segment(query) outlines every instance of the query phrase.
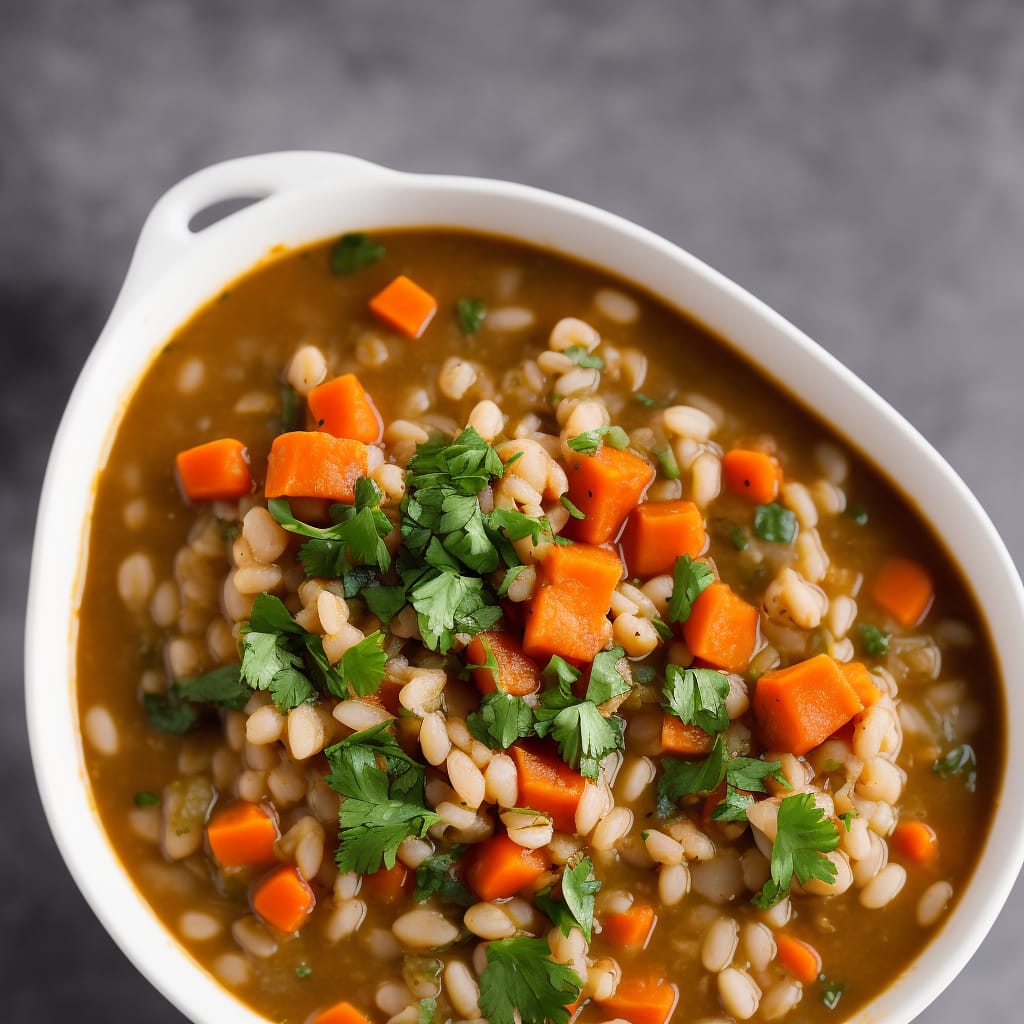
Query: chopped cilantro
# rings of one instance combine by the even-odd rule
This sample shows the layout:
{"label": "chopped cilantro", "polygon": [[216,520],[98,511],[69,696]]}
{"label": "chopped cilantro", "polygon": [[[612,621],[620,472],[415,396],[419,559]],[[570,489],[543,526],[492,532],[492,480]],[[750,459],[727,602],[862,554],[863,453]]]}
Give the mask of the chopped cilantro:
{"label": "chopped cilantro", "polygon": [[845,983],[830,979],[823,973],[818,976],[818,981],[821,986],[821,1000],[825,1007],[830,1010],[834,1010],[837,1006],[846,988]]}
{"label": "chopped cilantro", "polygon": [[502,599],[506,597],[512,584],[515,580],[528,566],[521,564],[516,566],[512,566],[507,569],[500,585],[497,591],[497,597]]}
{"label": "chopped cilantro", "polygon": [[694,725],[709,733],[718,733],[728,728],[729,720],[725,702],[730,690],[729,681],[724,674],[714,669],[698,668],[683,668],[674,664],[667,664],[664,683],[662,708],[681,719],[685,724]]}
{"label": "chopped cilantro", "polygon": [[307,964],[303,963],[296,966],[294,970],[295,976],[300,979],[306,979],[313,975],[313,968]]}
{"label": "chopped cilantro", "polygon": [[434,897],[442,902],[466,908],[474,903],[475,899],[458,878],[456,872],[465,847],[457,844],[444,853],[433,853],[416,867],[416,880],[413,897],[416,902],[423,902]]}
{"label": "chopped cilantro", "polygon": [[479,710],[468,714],[466,721],[472,735],[492,749],[505,749],[518,739],[534,735],[533,711],[523,698],[498,690],[484,696],[481,700]]}
{"label": "chopped cilantro", "polygon": [[865,506],[859,502],[847,507],[844,514],[853,520],[856,525],[861,526],[866,526],[869,520],[869,515]]}
{"label": "chopped cilantro", "polygon": [[621,450],[627,448],[630,442],[629,435],[619,426],[603,426],[582,433],[568,440],[568,447],[577,453],[592,456],[597,452],[603,442],[614,448]]}
{"label": "chopped cilantro", "polygon": [[198,714],[195,708],[181,699],[173,687],[164,694],[144,693],[142,697],[142,704],[150,725],[160,732],[171,735],[183,735],[194,725],[198,718]]}
{"label": "chopped cilantro", "polygon": [[670,445],[666,444],[657,449],[654,454],[658,461],[663,475],[667,480],[677,480],[680,476],[680,469],[673,450]]}
{"label": "chopped cilantro", "polygon": [[585,519],[585,514],[569,499],[568,495],[562,495],[559,500],[561,504],[569,513],[571,517],[580,520]]}
{"label": "chopped cilantro", "polygon": [[288,531],[309,539],[300,547],[299,556],[307,576],[338,578],[352,571],[352,566],[359,563],[374,566],[385,572],[391,564],[391,556],[383,540],[392,530],[392,523],[379,507],[382,495],[379,487],[369,477],[362,477],[355,484],[355,505],[334,504],[330,510],[336,521],[333,526],[322,528],[303,523],[292,516],[287,499],[276,498],[268,500],[268,509],[278,524]]}
{"label": "chopped cilantro", "polygon": [[730,519],[719,517],[712,520],[712,525],[717,535],[730,543],[735,550],[744,552],[749,546],[749,539],[744,529]]}
{"label": "chopped cilantro", "polygon": [[478,298],[459,298],[456,303],[456,318],[460,332],[466,336],[473,336],[479,332],[487,314],[487,308],[485,302]]}
{"label": "chopped cilantro", "polygon": [[856,811],[852,810],[838,815],[838,817],[844,824],[847,832],[851,831],[852,822],[858,815]]}
{"label": "chopped cilantro", "polygon": [[180,680],[174,687],[182,699],[195,703],[210,703],[237,711],[242,710],[252,694],[241,678],[240,667],[237,663],[219,667],[199,676]]}
{"label": "chopped cilantro", "polygon": [[673,638],[673,633],[671,628],[661,618],[654,618],[651,621],[660,639],[664,642],[670,642]]}
{"label": "chopped cilantro", "polygon": [[591,941],[596,895],[602,883],[594,877],[593,865],[589,857],[581,857],[573,866],[567,865],[561,879],[561,901],[557,900],[552,896],[550,887],[535,895],[535,904],[567,937],[574,927],[580,927],[587,941]]}
{"label": "chopped cilantro", "polygon": [[437,1004],[435,998],[421,998],[419,1001],[419,1011],[417,1024],[433,1024]]}
{"label": "chopped cilantro", "polygon": [[754,532],[760,539],[770,542],[785,544],[791,544],[795,539],[797,532],[797,520],[794,513],[777,502],[773,502],[769,504],[757,505],[754,514]]}
{"label": "chopped cilantro", "polygon": [[706,562],[693,560],[689,555],[684,555],[676,559],[673,574],[673,587],[668,606],[668,617],[671,622],[684,622],[689,618],[693,603],[702,592],[715,581],[714,571]]}
{"label": "chopped cilantro", "polygon": [[155,792],[147,790],[142,790],[135,793],[133,797],[133,804],[137,807],[149,807],[159,805],[161,801],[159,796]]}
{"label": "chopped cilantro", "polygon": [[754,804],[754,797],[728,785],[725,798],[715,806],[712,812],[712,819],[718,821],[737,821],[746,823],[747,819],[746,815],[748,808]]}
{"label": "chopped cilantro", "polygon": [[641,392],[635,392],[633,397],[635,401],[649,408],[654,406],[656,403],[655,399]]}
{"label": "chopped cilantro", "polygon": [[940,758],[934,761],[932,767],[933,771],[943,779],[953,776],[961,776],[968,791],[973,793],[976,787],[977,775],[977,758],[973,747],[967,744],[962,744],[953,748]]}
{"label": "chopped cilantro", "polygon": [[779,807],[777,834],[772,845],[771,862],[771,878],[752,902],[764,909],[775,905],[788,894],[793,877],[802,885],[813,879],[829,883],[835,879],[837,873],[835,865],[824,855],[836,849],[839,842],[839,834],[835,825],[815,803],[811,793],[800,793],[783,799]]}
{"label": "chopped cilantro", "polygon": [[888,652],[892,634],[887,632],[872,624],[860,623],[857,627],[863,649],[868,654],[875,657],[884,657]]}
{"label": "chopped cilantro", "polygon": [[625,656],[622,647],[595,656],[585,698],[581,700],[572,693],[572,684],[580,675],[560,658],[553,657],[544,674],[554,671],[558,684],[542,693],[539,706],[534,710],[536,734],[541,737],[551,736],[558,745],[559,752],[565,762],[588,778],[598,779],[601,760],[608,754],[623,747],[624,721],[616,715],[603,716],[598,706],[629,690],[630,684],[615,666]]}
{"label": "chopped cilantro", "polygon": [[301,429],[302,423],[302,398],[295,389],[289,385],[281,385],[280,394],[281,407],[280,420],[281,433],[285,433]]}
{"label": "chopped cilantro", "polygon": [[479,1004],[482,1016],[494,1024],[568,1024],[569,1014],[567,1007],[579,997],[582,985],[581,978],[569,967],[555,962],[551,957],[551,950],[547,940],[543,938],[514,937],[489,942],[486,950],[487,964],[479,979]]}
{"label": "chopped cilantro", "polygon": [[585,368],[603,369],[605,365],[604,360],[597,356],[590,353],[586,347],[579,345],[574,345],[566,349],[563,354],[573,363],[578,366]]}
{"label": "chopped cilantro", "polygon": [[384,678],[387,655],[383,648],[384,637],[381,631],[377,630],[346,650],[339,662],[342,678],[358,696],[367,697],[377,692]]}
{"label": "chopped cilantro", "polygon": [[405,753],[392,736],[386,734],[387,722],[357,733],[324,751],[332,772],[325,778],[329,786],[344,797],[339,813],[339,839],[336,860],[340,870],[365,874],[395,866],[399,844],[410,835],[422,839],[430,827],[442,819],[425,805],[425,767]]}
{"label": "chopped cilantro", "polygon": [[343,234],[333,245],[330,255],[330,264],[332,272],[338,275],[355,273],[374,264],[383,258],[386,252],[384,247],[372,241],[368,234],[360,232]]}

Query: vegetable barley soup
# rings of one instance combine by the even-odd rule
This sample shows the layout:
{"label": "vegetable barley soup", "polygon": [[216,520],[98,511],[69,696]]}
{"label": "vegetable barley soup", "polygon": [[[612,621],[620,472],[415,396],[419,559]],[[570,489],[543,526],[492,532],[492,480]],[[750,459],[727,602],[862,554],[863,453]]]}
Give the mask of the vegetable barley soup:
{"label": "vegetable barley soup", "polygon": [[994,658],[967,588],[922,520],[869,465],[706,331],[632,286],[548,252],[493,238],[436,230],[364,234],[273,256],[198,312],[160,352],[127,408],[97,489],[79,630],[78,691],[92,789],[112,842],[146,899],[188,950],[228,988],[269,1019],[294,1024],[608,1022],[840,1021],[886,986],[936,933],[969,879],[994,807],[1005,743]]}

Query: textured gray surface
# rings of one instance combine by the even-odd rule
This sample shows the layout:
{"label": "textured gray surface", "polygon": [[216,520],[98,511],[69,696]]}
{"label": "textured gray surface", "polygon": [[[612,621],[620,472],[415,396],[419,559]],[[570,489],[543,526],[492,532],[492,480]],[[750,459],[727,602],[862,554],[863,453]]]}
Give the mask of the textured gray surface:
{"label": "textured gray surface", "polygon": [[[1024,230],[1024,8],[1015,0],[815,0],[631,3],[470,0],[273,3],[5,2],[0,3],[0,430],[7,454],[0,509],[10,540],[0,551],[0,642],[5,653],[0,761],[7,794],[0,836],[0,1018],[13,1022],[181,1021],[181,1017],[140,979],[94,921],[59,862],[32,788],[22,716],[20,645],[31,523],[48,447],[64,400],[112,301],[143,215],[161,191],[187,172],[222,158],[276,147],[346,150],[393,166],[512,178],[564,192],[623,214],[681,243],[748,287],[810,333],[906,414],[966,478],[994,519],[1019,566],[1024,563],[1021,475],[1024,291],[1020,285]],[[1018,890],[979,955],[922,1021],[1020,1020],[1024,977],[1015,967],[1024,918],[1024,891]]]}

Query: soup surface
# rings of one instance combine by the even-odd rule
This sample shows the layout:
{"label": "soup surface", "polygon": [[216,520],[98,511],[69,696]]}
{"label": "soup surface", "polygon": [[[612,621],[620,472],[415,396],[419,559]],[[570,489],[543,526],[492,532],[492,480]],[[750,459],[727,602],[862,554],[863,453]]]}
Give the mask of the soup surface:
{"label": "soup surface", "polygon": [[113,845],[150,905],[198,961],[269,1020],[322,1024],[553,1021],[840,1021],[892,981],[937,930],[967,881],[988,827],[1004,754],[995,661],[965,585],[914,510],[852,450],[705,330],[632,286],[552,253],[494,238],[436,230],[361,235],[274,256],[202,309],[165,345],[127,407],[96,493],[78,635],[78,691],[91,789]]}

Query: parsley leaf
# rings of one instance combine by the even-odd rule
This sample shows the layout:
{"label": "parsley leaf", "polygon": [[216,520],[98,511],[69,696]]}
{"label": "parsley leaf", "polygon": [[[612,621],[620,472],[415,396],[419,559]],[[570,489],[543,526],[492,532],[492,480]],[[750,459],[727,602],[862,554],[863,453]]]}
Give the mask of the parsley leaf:
{"label": "parsley leaf", "polygon": [[568,1024],[569,1016],[567,1006],[579,997],[582,985],[581,978],[569,967],[552,961],[550,947],[546,939],[517,937],[491,941],[487,947],[487,965],[479,979],[480,992],[479,1003],[482,1016],[494,1024],[516,1024],[517,1015],[522,1024]]}
{"label": "parsley leaf", "polygon": [[603,442],[614,448],[621,450],[627,448],[630,442],[629,436],[621,427],[613,426],[603,426],[582,433],[568,440],[567,444],[570,449],[580,454],[591,456],[597,452]]}
{"label": "parsley leaf", "polygon": [[354,564],[369,564],[385,572],[391,564],[391,556],[383,540],[392,530],[392,523],[380,508],[382,493],[374,481],[363,476],[355,484],[355,505],[334,504],[331,508],[332,515],[337,521],[330,527],[315,527],[297,520],[291,513],[287,499],[276,498],[268,500],[268,509],[275,520],[287,531],[308,538],[298,552],[307,576],[338,578],[350,572]]}
{"label": "parsley leaf", "polygon": [[339,870],[372,873],[383,867],[394,868],[400,843],[409,836],[422,838],[430,827],[441,819],[425,806],[425,770],[423,765],[408,756],[393,737],[384,733],[390,723],[381,724],[357,733],[324,751],[332,772],[325,778],[329,786],[344,797],[339,813],[339,841],[336,857]]}
{"label": "parsley leaf", "polygon": [[442,902],[466,908],[476,902],[473,896],[455,874],[465,847],[455,844],[447,852],[432,854],[419,864],[416,869],[416,880],[413,897],[416,902],[424,902],[429,899],[436,898]]}
{"label": "parsley leaf", "polygon": [[551,896],[551,886],[536,894],[534,900],[536,905],[567,937],[574,927],[580,928],[589,943],[591,939],[596,895],[602,884],[594,875],[593,865],[589,857],[582,857],[573,865],[567,865],[561,879],[561,902]]}
{"label": "parsley leaf", "polygon": [[694,725],[709,733],[717,733],[726,729],[730,723],[725,702],[730,690],[729,681],[723,673],[713,669],[697,668],[683,668],[674,664],[667,664],[662,707],[668,712],[675,715],[688,725]]}
{"label": "parsley leaf", "polygon": [[683,555],[676,559],[673,574],[673,587],[668,606],[668,617],[671,622],[685,622],[690,616],[693,603],[702,592],[714,582],[715,578],[713,570],[706,562],[693,560],[689,555]]}
{"label": "parsley leaf", "polygon": [[498,690],[484,696],[481,700],[479,710],[467,715],[466,722],[472,735],[492,749],[506,749],[518,739],[534,736],[533,711],[524,699]]}
{"label": "parsley leaf", "polygon": [[534,710],[536,734],[542,738],[550,735],[556,742],[563,760],[587,778],[598,779],[601,760],[608,754],[623,747],[624,721],[616,715],[603,717],[597,706],[629,690],[630,684],[616,667],[625,654],[621,647],[597,654],[594,660],[585,700],[580,700],[572,693],[572,684],[580,675],[561,658],[553,657],[544,671],[545,676],[552,672],[557,676],[557,685],[541,694],[539,706]]}
{"label": "parsley leaf", "polygon": [[281,710],[290,710],[315,698],[316,691],[309,679],[302,673],[294,668],[285,668],[274,675],[269,684],[268,688],[274,703]]}
{"label": "parsley leaf", "polygon": [[824,816],[824,811],[815,804],[812,793],[801,793],[782,799],[778,814],[778,830],[772,846],[771,861],[771,878],[752,902],[765,910],[774,905],[788,894],[794,875],[802,885],[814,878],[827,883],[835,879],[837,872],[835,866],[823,855],[836,849],[839,842],[839,834],[834,823]]}
{"label": "parsley leaf", "polygon": [[797,521],[794,513],[777,502],[773,502],[769,504],[757,505],[754,514],[754,531],[757,536],[765,541],[783,544],[791,544],[795,539],[797,532]]}
{"label": "parsley leaf", "polygon": [[857,626],[863,649],[868,654],[875,657],[883,657],[888,654],[889,644],[892,638],[892,634],[884,631],[877,626],[870,624],[862,623]]}
{"label": "parsley leaf", "polygon": [[579,345],[574,345],[564,350],[563,354],[573,363],[578,366],[585,368],[603,369],[605,365],[604,360],[597,356],[592,354],[585,346]]}
{"label": "parsley leaf", "polygon": [[932,769],[940,777],[944,779],[955,775],[962,776],[965,786],[969,792],[975,792],[977,777],[977,758],[973,747],[967,744],[963,744],[953,748],[942,757],[933,762]]}
{"label": "parsley leaf", "polygon": [[360,232],[343,234],[333,245],[330,256],[330,264],[332,272],[337,275],[354,273],[373,265],[384,257],[386,250],[383,246],[373,242],[368,234]]}
{"label": "parsley leaf", "polygon": [[477,334],[480,330],[487,314],[487,308],[485,303],[482,299],[466,298],[459,298],[456,303],[456,318],[460,332],[467,337]]}
{"label": "parsley leaf", "polygon": [[377,692],[384,678],[387,655],[383,648],[384,637],[379,629],[344,652],[339,664],[343,679],[358,696],[366,697]]}

